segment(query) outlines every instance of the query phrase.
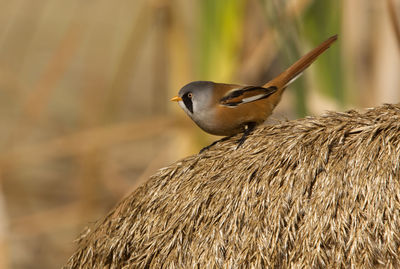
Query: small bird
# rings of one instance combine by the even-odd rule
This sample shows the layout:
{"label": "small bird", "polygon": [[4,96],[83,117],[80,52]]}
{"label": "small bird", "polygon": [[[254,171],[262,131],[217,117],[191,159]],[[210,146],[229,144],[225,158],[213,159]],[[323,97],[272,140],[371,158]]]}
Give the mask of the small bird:
{"label": "small bird", "polygon": [[[264,122],[271,114],[273,110],[279,102],[283,92],[289,84],[296,80],[309,65],[316,60],[317,57],[330,47],[331,44],[337,40],[337,35],[334,35],[322,43],[317,47],[302,57],[286,70],[263,86],[243,86],[231,84],[217,83],[209,81],[195,81],[186,85],[179,91],[178,96],[172,98],[171,101],[177,101],[180,106],[193,121],[202,129],[206,132],[214,135],[227,136],[224,140],[243,131],[243,135],[239,141],[238,147],[244,142],[246,138],[256,126]],[[205,148],[206,149],[213,145],[218,141]]]}

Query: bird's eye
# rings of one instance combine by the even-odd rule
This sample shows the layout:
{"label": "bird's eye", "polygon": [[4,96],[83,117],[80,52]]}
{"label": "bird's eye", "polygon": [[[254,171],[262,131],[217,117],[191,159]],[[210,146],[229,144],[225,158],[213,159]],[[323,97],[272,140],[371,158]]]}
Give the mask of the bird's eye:
{"label": "bird's eye", "polygon": [[190,98],[194,97],[193,96],[193,94],[192,93],[188,93],[188,95],[186,95]]}

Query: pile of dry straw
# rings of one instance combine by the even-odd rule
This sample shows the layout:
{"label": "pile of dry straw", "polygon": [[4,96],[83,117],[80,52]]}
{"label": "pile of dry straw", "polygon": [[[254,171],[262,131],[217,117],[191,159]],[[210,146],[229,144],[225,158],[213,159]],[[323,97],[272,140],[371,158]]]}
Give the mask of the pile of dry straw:
{"label": "pile of dry straw", "polygon": [[239,149],[235,150],[237,137],[218,144],[202,154],[191,156],[159,171],[145,184],[120,203],[107,217],[80,239],[78,251],[70,258],[66,268],[86,267],[91,268],[151,267],[186,268],[227,268],[300,267],[353,266],[359,268],[400,267],[400,105],[386,105],[360,113],[352,111],[344,113],[332,113],[319,117],[313,117],[257,128]]}

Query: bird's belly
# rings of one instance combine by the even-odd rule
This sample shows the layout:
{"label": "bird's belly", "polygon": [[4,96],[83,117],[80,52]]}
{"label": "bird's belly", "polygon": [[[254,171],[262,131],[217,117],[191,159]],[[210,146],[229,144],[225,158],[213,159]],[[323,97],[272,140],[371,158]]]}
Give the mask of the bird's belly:
{"label": "bird's belly", "polygon": [[225,123],[217,123],[209,119],[198,121],[195,119],[193,119],[196,124],[203,130],[208,133],[215,135],[222,136],[229,136],[240,132],[241,130],[241,126],[234,125],[230,125]]}
{"label": "bird's belly", "polygon": [[200,120],[193,119],[196,124],[203,130],[208,133],[215,135],[224,136],[230,136],[244,131],[244,126],[248,123],[253,122],[251,123],[261,124],[265,120],[261,118],[244,117],[242,115],[234,120],[229,120],[229,118],[223,119],[218,121],[218,122],[211,120],[213,118],[207,118],[203,120],[199,121]]}
{"label": "bird's belly", "polygon": [[229,136],[241,132],[241,125],[236,122],[229,121],[216,117],[216,114],[209,111],[204,113],[191,117],[194,122],[204,131],[211,134],[221,136]]}

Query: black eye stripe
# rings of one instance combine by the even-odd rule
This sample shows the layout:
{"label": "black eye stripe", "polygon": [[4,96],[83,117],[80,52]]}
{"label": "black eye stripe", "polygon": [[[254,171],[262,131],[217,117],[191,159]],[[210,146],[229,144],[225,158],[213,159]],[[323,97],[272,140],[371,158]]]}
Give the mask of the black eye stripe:
{"label": "black eye stripe", "polygon": [[192,113],[193,113],[193,103],[191,99],[191,97],[189,97],[189,94],[191,95],[193,94],[189,92],[189,93],[187,93],[182,96],[182,99],[187,109]]}

